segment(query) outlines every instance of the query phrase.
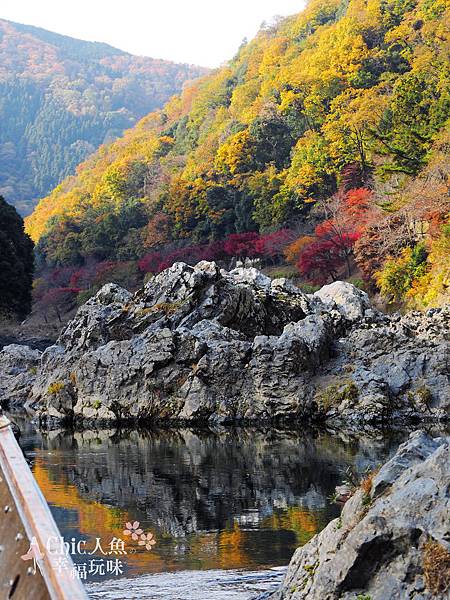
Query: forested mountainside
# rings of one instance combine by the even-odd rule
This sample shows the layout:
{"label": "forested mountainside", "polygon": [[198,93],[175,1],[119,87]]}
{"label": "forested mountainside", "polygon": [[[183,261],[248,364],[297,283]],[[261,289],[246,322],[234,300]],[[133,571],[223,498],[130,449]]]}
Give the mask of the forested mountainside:
{"label": "forested mountainside", "polygon": [[180,91],[184,82],[206,73],[206,69],[143,57],[136,57],[102,43],[85,42],[26,25],[21,25],[0,19],[0,192],[23,212],[31,212],[33,201],[45,195],[68,175],[74,172],[76,166],[103,143],[115,139],[150,111],[160,107],[174,94]]}
{"label": "forested mountainside", "polygon": [[448,295],[449,277],[447,260],[450,243],[448,169],[450,140],[448,132],[449,100],[449,7],[445,0],[311,0],[303,12],[262,29],[253,41],[243,44],[234,58],[221,69],[189,85],[181,95],[170,100],[163,109],[149,114],[116,142],[103,146],[45,199],[27,221],[27,230],[37,243],[42,268],[59,267],[39,280],[37,298],[44,298],[52,286],[85,298],[99,282],[112,279],[122,283],[135,275],[158,272],[177,260],[222,259],[227,256],[258,257],[267,265],[286,260],[297,267],[300,277],[315,284],[353,275],[363,280],[366,288],[381,290],[387,300],[421,308],[441,304]]}
{"label": "forested mountainside", "polygon": [[25,234],[23,220],[12,205],[8,205],[0,195],[0,320],[13,316],[23,317],[31,310],[32,296],[32,287],[34,264],[33,244],[29,236]]}

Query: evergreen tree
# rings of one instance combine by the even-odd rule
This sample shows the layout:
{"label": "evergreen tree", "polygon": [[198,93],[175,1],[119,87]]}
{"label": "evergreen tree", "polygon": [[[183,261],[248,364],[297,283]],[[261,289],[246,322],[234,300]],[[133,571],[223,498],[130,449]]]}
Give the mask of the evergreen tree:
{"label": "evergreen tree", "polygon": [[34,264],[33,243],[30,238],[24,231],[24,223],[14,207],[10,205],[0,196],[0,312],[23,317],[31,311],[31,294]]}

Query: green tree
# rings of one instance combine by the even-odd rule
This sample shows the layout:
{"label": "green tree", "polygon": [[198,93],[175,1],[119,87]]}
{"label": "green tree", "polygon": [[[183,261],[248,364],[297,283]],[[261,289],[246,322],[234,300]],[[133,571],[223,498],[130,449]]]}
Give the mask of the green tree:
{"label": "green tree", "polygon": [[284,121],[273,106],[269,106],[252,122],[249,130],[254,149],[254,158],[259,168],[263,168],[270,163],[274,163],[279,169],[287,166],[292,148],[294,143],[290,130]]}
{"label": "green tree", "polygon": [[25,234],[23,221],[15,209],[0,196],[0,311],[23,317],[31,311],[31,293],[34,264],[33,249],[34,245],[29,236]]}

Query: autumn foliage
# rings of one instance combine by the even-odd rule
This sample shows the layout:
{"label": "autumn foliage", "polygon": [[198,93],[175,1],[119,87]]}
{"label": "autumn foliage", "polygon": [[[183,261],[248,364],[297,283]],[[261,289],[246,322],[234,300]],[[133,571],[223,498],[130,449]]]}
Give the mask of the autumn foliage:
{"label": "autumn foliage", "polygon": [[292,260],[297,257],[299,273],[314,283],[321,284],[338,279],[339,274],[350,278],[353,268],[353,248],[357,241],[378,212],[374,202],[372,191],[366,188],[357,188],[338,192],[321,206],[321,211],[325,219],[315,227],[314,236],[303,236],[286,248],[286,257]]}
{"label": "autumn foliage", "polygon": [[322,284],[330,280],[335,281],[346,260],[351,253],[354,244],[358,238],[359,234],[354,233],[330,237],[326,239],[320,239],[308,245],[302,252],[298,261],[298,266],[300,273],[315,283]]}
{"label": "autumn foliage", "polygon": [[[368,289],[379,290],[381,285],[387,296],[423,307],[449,296],[443,254],[447,246],[449,137],[446,128],[449,108],[446,75],[448,71],[448,7],[438,0],[371,2],[328,0],[310,0],[303,12],[262,29],[253,41],[243,44],[234,58],[215,72],[186,86],[182,94],[171,99],[162,110],[149,114],[117,141],[104,146],[41,202],[26,226],[38,244],[39,257],[46,267],[85,265],[105,261],[138,263],[140,273],[155,273],[177,260],[196,261],[208,258],[231,263],[232,259],[253,258],[266,267],[287,261],[298,266],[300,280],[323,283],[338,278],[363,278]],[[404,284],[398,293],[387,290],[393,278],[382,275],[384,267],[394,273],[398,262]],[[423,262],[412,270],[408,249]],[[426,281],[435,291],[425,295]]]}
{"label": "autumn foliage", "polygon": [[206,244],[190,245],[170,251],[156,251],[145,255],[138,262],[139,270],[144,273],[158,273],[169,267],[176,262],[185,262],[189,264],[195,264],[203,260],[221,262],[230,263],[231,259],[259,258],[271,262],[282,257],[284,248],[288,241],[292,239],[294,234],[288,230],[281,230],[276,232],[264,235],[260,235],[254,232],[238,234],[231,234],[223,240]]}

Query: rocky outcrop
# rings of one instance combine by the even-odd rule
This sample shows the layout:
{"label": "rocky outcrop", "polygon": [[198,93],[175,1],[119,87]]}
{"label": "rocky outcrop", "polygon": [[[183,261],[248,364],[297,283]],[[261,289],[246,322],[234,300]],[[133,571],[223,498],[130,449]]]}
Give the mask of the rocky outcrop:
{"label": "rocky outcrop", "polygon": [[450,362],[450,305],[440,309],[431,309],[426,314],[415,312],[404,315],[385,316],[375,312],[352,328],[346,336],[336,341],[335,348],[337,357],[330,366],[331,376],[346,372],[346,382],[337,387],[332,385],[321,394],[324,401],[329,403],[328,394],[337,393],[338,401],[326,411],[328,420],[337,426],[386,421],[394,417],[398,422],[419,420],[448,419],[450,414],[450,388],[449,384]]}
{"label": "rocky outcrop", "polygon": [[32,393],[33,402],[46,420],[76,419],[112,421],[123,419],[136,419],[222,422],[251,419],[327,419],[338,426],[343,424],[380,423],[389,419],[448,418],[450,402],[448,384],[449,309],[389,317],[373,309],[366,294],[347,283],[337,282],[325,287],[314,295],[306,295],[286,280],[271,280],[257,270],[240,268],[226,273],[213,263],[203,262],[194,267],[179,263],[149,281],[145,287],[134,295],[112,284],[106,286],[82,307],[62,333],[57,343],[43,352]]}
{"label": "rocky outcrop", "polygon": [[13,344],[4,347],[0,352],[0,407],[7,408],[7,407],[22,406],[30,398],[32,389],[40,360],[41,352],[22,345]]}
{"label": "rocky outcrop", "polygon": [[383,600],[406,599],[425,600],[450,598],[450,499],[449,494],[450,468],[450,438],[433,438],[422,432],[414,432],[408,441],[401,445],[395,456],[382,467],[378,474],[366,480],[345,505],[340,518],[333,521],[319,534],[294,554],[281,589],[270,596],[271,600]]}
{"label": "rocky outcrop", "polygon": [[20,335],[0,335],[0,352],[5,347],[11,345],[16,345],[27,346],[34,350],[44,351],[48,347],[55,343],[55,339],[53,339],[42,337],[29,337],[22,329],[22,325],[15,324],[14,331]]}

